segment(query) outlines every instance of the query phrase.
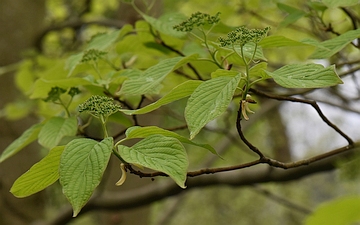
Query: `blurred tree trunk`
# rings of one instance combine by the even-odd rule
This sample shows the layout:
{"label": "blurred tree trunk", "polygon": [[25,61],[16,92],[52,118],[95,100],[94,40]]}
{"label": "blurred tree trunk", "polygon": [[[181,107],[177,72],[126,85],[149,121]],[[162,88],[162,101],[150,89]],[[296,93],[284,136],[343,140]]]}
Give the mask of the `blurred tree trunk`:
{"label": "blurred tree trunk", "polygon": [[[15,63],[20,60],[21,52],[27,49],[33,45],[37,35],[42,28],[45,14],[45,0],[34,0],[30,1],[14,0],[0,0],[0,66],[4,66],[10,64]],[[36,219],[43,216],[43,196],[38,194],[28,198],[20,199],[14,197],[9,191],[15,179],[31,167],[39,159],[38,154],[38,150],[33,147],[27,147],[24,151],[17,155],[0,164],[0,224],[6,225],[14,224],[18,225],[27,224]],[[26,119],[19,121],[7,121],[3,119],[0,120],[0,153],[16,138],[35,121],[27,117]],[[19,94],[16,90],[13,80],[14,73],[8,73],[0,76],[0,108],[4,108],[5,104],[17,98]]]}

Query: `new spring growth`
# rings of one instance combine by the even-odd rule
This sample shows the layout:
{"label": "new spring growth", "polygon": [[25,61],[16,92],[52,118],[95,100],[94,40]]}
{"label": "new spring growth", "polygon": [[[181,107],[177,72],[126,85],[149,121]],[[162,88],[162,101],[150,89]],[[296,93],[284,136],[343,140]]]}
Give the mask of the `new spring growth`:
{"label": "new spring growth", "polygon": [[117,112],[121,109],[121,106],[115,103],[113,99],[105,96],[93,95],[87,100],[83,103],[79,105],[79,112],[87,112],[93,116],[99,118],[106,118],[111,115]]}
{"label": "new spring growth", "polygon": [[263,29],[249,29],[244,26],[240,26],[242,27],[239,27],[233,31],[229,32],[226,37],[219,37],[220,46],[223,47],[238,45],[240,45],[240,47],[244,46],[246,43],[250,43],[251,42],[256,44],[260,42],[263,38],[265,38],[267,34],[271,27],[267,27]]}
{"label": "new spring growth", "polygon": [[176,24],[173,28],[178,31],[187,32],[189,32],[193,30],[194,28],[203,26],[204,25],[208,24],[210,25],[218,23],[220,21],[219,14],[220,16],[220,12],[219,12],[213,16],[210,15],[205,13],[198,12],[191,14],[190,18],[177,25]]}
{"label": "new spring growth", "polygon": [[91,61],[95,61],[102,58],[103,56],[107,54],[107,52],[102,51],[95,49],[90,49],[86,51],[84,52],[86,53],[84,53],[82,58],[80,62],[85,63]]}
{"label": "new spring growth", "polygon": [[256,102],[256,101],[252,99],[251,95],[247,94],[245,100],[241,100],[241,106],[242,112],[241,110],[242,115],[245,120],[249,120],[249,118],[247,114],[248,113],[255,113],[254,111],[250,110],[249,106],[249,102],[251,104],[255,104]]}

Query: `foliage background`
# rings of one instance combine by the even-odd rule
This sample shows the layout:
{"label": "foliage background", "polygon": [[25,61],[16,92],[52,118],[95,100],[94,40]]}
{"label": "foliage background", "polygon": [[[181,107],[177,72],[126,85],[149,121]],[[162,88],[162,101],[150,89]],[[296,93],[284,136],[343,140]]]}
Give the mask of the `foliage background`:
{"label": "foliage background", "polygon": [[[236,224],[277,224],[280,219],[285,224],[302,224],[312,210],[322,203],[341,196],[359,194],[358,179],[355,172],[351,179],[346,179],[359,168],[314,175],[306,178],[284,183],[254,184],[243,187],[220,186],[189,190],[136,211],[90,212],[74,220],[71,224],[140,224],[182,224],[186,223],[213,224],[225,223]],[[1,60],[1,65],[11,65],[22,58],[30,58],[36,55],[29,47],[41,47],[40,64],[48,68],[45,72],[54,74],[67,73],[63,69],[64,58],[83,44],[95,33],[109,30],[107,26],[90,25],[79,33],[74,32],[71,19],[99,20],[112,19],[134,23],[134,13],[123,13],[130,12],[127,6],[117,1],[79,1],[75,3],[57,0],[37,1],[30,6],[22,5],[24,12],[12,5],[6,6],[19,16],[23,12],[14,28],[26,30],[27,26],[33,28],[23,34],[15,45],[15,39],[11,37],[0,43],[14,43],[12,48],[4,50],[11,61]],[[311,108],[302,104],[288,103],[283,104],[263,99],[257,99],[261,108],[255,108],[256,112],[244,126],[247,137],[261,149],[266,149],[266,153],[282,161],[298,159],[344,145],[344,141],[326,127]],[[277,1],[231,1],[210,3],[206,1],[164,1],[157,1],[153,14],[180,12],[186,15],[199,11],[213,15],[220,10],[223,23],[234,27],[245,24],[249,27],[272,26],[271,35],[282,35],[297,40],[312,38],[323,40],[333,37],[308,17],[303,17],[286,26],[287,13],[281,10]],[[0,172],[1,180],[2,199],[1,224],[10,224],[17,220],[19,224],[26,224],[49,220],[56,217],[63,207],[68,204],[61,194],[58,183],[31,199],[17,199],[6,193],[15,179],[46,153],[37,146],[31,146],[20,155],[3,165]],[[53,106],[49,107],[41,102],[30,102],[13,87],[4,88],[13,80],[13,73],[5,73],[0,77],[3,92],[1,96],[2,120],[2,150],[24,129],[37,120],[35,116],[40,115],[44,118],[54,115],[58,109]],[[345,84],[339,87],[311,92],[305,97],[319,100],[320,105],[326,114],[355,140],[359,140],[360,136],[356,125],[360,124],[359,111],[359,87],[356,75],[344,77]],[[253,157],[248,154],[244,145],[240,154],[236,146],[241,144],[233,131],[226,131],[227,124],[235,120],[228,113],[209,125],[197,139],[209,141],[221,154],[225,160],[213,159],[208,153],[189,148],[191,170],[207,167],[229,165],[248,161]],[[290,63],[304,62],[312,52],[313,48],[293,47],[266,51],[266,55],[274,68]],[[182,124],[177,118],[186,101],[175,104],[171,104],[151,118],[139,116],[140,123],[144,125],[156,123],[165,127],[174,127]],[[127,189],[133,190],[152,181],[133,177],[133,181],[120,188],[113,186],[119,175],[118,166],[115,160],[110,167],[103,185],[105,189],[120,192]],[[333,26],[335,31],[342,33],[351,28],[351,20],[344,18],[339,9],[331,9],[327,18]],[[336,58],[320,61],[325,64],[341,63],[342,61],[358,60],[358,50],[347,47],[341,56],[346,59]],[[134,49],[138,51],[147,51],[144,58],[136,62],[145,68],[157,61],[161,54],[151,49]],[[17,75],[23,78],[17,81],[17,88],[24,92],[29,88],[29,74]],[[306,9],[305,1],[287,1],[282,3],[301,9]],[[164,117],[163,113],[175,108],[178,115]],[[183,51],[189,53],[200,46],[190,44]],[[165,82],[170,85],[182,78],[173,76]],[[82,13],[83,6],[90,2],[92,8]],[[36,25],[26,24],[26,13]],[[57,24],[64,24],[72,28],[56,29]],[[38,111],[32,112],[35,103],[38,107]],[[14,130],[14,136],[9,136],[9,130]],[[21,121],[10,123],[8,119]],[[15,30],[10,27],[3,32]],[[156,177],[156,182],[165,180]],[[3,19],[1,24],[6,24],[7,20]],[[21,64],[20,68],[26,67],[26,64]],[[40,36],[45,29],[46,35]],[[215,68],[206,67],[210,71]],[[84,98],[75,101],[82,102]]]}

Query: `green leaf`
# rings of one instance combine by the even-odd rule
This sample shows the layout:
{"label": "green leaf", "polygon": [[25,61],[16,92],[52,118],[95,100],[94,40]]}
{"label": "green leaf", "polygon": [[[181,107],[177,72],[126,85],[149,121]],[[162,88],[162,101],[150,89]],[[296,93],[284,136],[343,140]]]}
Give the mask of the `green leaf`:
{"label": "green leaf", "polygon": [[182,38],[187,35],[186,34],[185,32],[176,31],[173,27],[173,26],[178,24],[187,19],[188,18],[184,15],[180,13],[173,12],[161,16],[161,17],[157,19],[146,15],[144,14],[142,15],[145,20],[154,27],[154,28],[160,32],[165,34],[171,36],[178,38]]}
{"label": "green leaf", "polygon": [[264,38],[259,44],[262,48],[275,48],[280,47],[297,46],[309,46],[309,44],[302,42],[296,41],[283,36],[268,36]]}
{"label": "green leaf", "polygon": [[279,25],[279,27],[284,27],[295,22],[299,19],[306,15],[307,14],[303,11],[285,4],[281,3],[277,3],[278,8],[283,11],[287,12],[289,14]]}
{"label": "green leaf", "polygon": [[359,211],[360,207],[360,196],[349,196],[343,197],[338,199],[327,202],[321,205],[306,219],[305,225],[317,225],[321,224],[342,225],[349,225],[357,223],[355,222],[360,222],[360,215]]}
{"label": "green leaf", "polygon": [[[101,34],[96,35],[89,43],[85,50],[82,52],[69,57],[66,64],[66,67],[69,71],[68,76],[70,76],[71,75],[73,71],[80,62],[84,54],[84,52],[90,49],[105,50],[117,40],[121,31],[122,30],[118,30],[112,32]],[[129,29],[128,25],[123,27],[127,29]]]}
{"label": "green leaf", "polygon": [[91,40],[87,46],[86,49],[87,50],[91,49],[104,50],[106,49],[114,43],[118,38],[121,31],[122,30],[115,30],[117,31],[107,32],[109,33],[98,34],[94,37]]}
{"label": "green leaf", "polygon": [[164,136],[171,137],[178,139],[180,142],[204,148],[216,155],[218,155],[214,148],[211,146],[207,144],[200,144],[192,141],[174,132],[160,128],[155,126],[150,126],[144,127],[134,126],[136,127],[131,127],[127,129],[126,134],[126,139],[139,138],[145,138],[152,135],[159,134]]}
{"label": "green leaf", "polygon": [[345,33],[332,39],[322,42],[317,45],[317,49],[315,51],[309,58],[316,59],[328,58],[335,54],[341,50],[355,39],[360,37],[360,29],[356,29],[358,30],[352,30]]}
{"label": "green leaf", "polygon": [[252,77],[260,77],[264,79],[271,78],[265,71],[267,68],[267,63],[263,62],[261,62],[257,64],[250,68],[249,72],[249,76]]}
{"label": "green leaf", "polygon": [[150,93],[157,88],[163,79],[171,72],[183,65],[198,58],[198,54],[196,54],[185,57],[178,57],[166,59],[151,67],[144,71],[140,77],[131,78],[131,77],[127,80],[125,80],[120,91],[116,94],[121,95],[140,95]]}
{"label": "green leaf", "polygon": [[[262,60],[267,61],[267,60],[264,55],[262,49],[262,47],[258,45],[256,46],[256,50],[255,55],[254,55],[255,47],[255,43],[250,42],[250,43],[245,44],[243,47],[244,56],[249,59],[253,57],[254,56],[254,60]],[[239,54],[241,50],[239,46],[234,48],[236,49],[236,50]]]}
{"label": "green leaf", "polygon": [[19,198],[29,196],[38,192],[44,189],[52,184],[59,179],[59,170],[60,158],[65,146],[58,146],[50,150],[49,154],[40,161],[32,166],[27,172],[22,175],[16,180],[11,188],[10,192],[15,196]]}
{"label": "green leaf", "polygon": [[284,87],[289,88],[319,88],[332,86],[343,83],[339,76],[337,74],[335,70],[335,66],[332,66],[325,68],[321,65],[317,64],[294,64],[290,65],[287,65],[273,72],[264,71],[275,80],[275,82]]}
{"label": "green leaf", "polygon": [[58,117],[54,117],[50,119],[49,119],[42,128],[39,134],[39,143],[43,146],[50,149],[58,145],[62,138],[66,136],[72,136],[76,135],[77,129],[77,119],[74,117],[66,118]]}
{"label": "green leaf", "polygon": [[188,101],[187,105],[185,109],[185,118],[187,122],[190,133],[190,139],[193,139],[195,136],[207,123],[223,113],[227,108],[231,101],[236,88],[239,82],[241,77],[240,73],[234,71],[222,70],[218,70],[214,72],[216,75],[213,74],[216,78],[207,81],[200,84],[190,97]]}
{"label": "green leaf", "polygon": [[358,5],[359,3],[359,1],[357,0],[340,0],[342,1],[338,0],[322,0],[323,3],[330,8],[343,7]]}
{"label": "green leaf", "polygon": [[140,109],[134,110],[129,110],[123,109],[125,110],[119,110],[122,112],[129,115],[140,114],[144,114],[152,111],[157,109],[162,106],[175,101],[186,97],[192,94],[195,89],[200,85],[201,81],[194,80],[190,80],[185,82],[184,82],[177,86],[172,89],[172,90],[157,101],[144,107]]}
{"label": "green leaf", "polygon": [[37,139],[39,133],[43,125],[41,122],[40,124],[36,124],[32,126],[22,133],[23,134],[19,137],[8,146],[2,153],[0,157],[0,163],[12,156]]}
{"label": "green leaf", "polygon": [[112,152],[113,142],[113,137],[109,137],[100,142],[90,139],[75,139],[67,144],[60,160],[59,174],[60,176],[60,182],[63,188],[63,192],[71,204],[74,212],[73,215],[74,217],[80,212],[81,208],[85,205],[100,182],[107,165]]}
{"label": "green leaf", "polygon": [[186,188],[185,183],[187,175],[188,161],[187,155],[180,141],[175,138],[171,137],[167,137],[162,135],[151,135],[142,140],[131,147],[124,146],[120,145],[118,147],[119,153],[124,160],[129,163],[142,165],[143,166],[155,170],[160,171],[170,176],[181,188]]}

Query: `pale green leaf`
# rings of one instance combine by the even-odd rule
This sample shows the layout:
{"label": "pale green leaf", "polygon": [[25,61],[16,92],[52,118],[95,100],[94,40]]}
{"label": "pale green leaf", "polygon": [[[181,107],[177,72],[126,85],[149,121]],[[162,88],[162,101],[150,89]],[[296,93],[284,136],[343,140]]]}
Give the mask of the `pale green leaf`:
{"label": "pale green leaf", "polygon": [[[121,30],[118,30],[107,33],[99,34],[94,37],[88,44],[84,51],[84,52],[79,53],[69,57],[66,63],[66,67],[69,71],[68,76],[70,76],[76,67],[80,62],[83,56],[85,51],[91,49],[104,50],[106,49],[118,39],[119,35],[121,32]],[[128,30],[130,26],[124,26],[125,29]]]}
{"label": "pale green leaf", "polygon": [[[91,39],[86,48],[87,50],[91,49],[104,50],[106,49],[115,42],[118,38],[121,31],[122,30],[117,30],[110,32],[96,35],[96,36]],[[129,29],[127,26],[126,29]]]}
{"label": "pale green leaf", "polygon": [[42,128],[39,134],[39,143],[43,146],[50,149],[58,145],[62,138],[66,136],[72,136],[76,135],[77,129],[77,119],[74,117],[67,118],[59,117],[52,117],[52,118],[48,120]]}
{"label": "pale green leaf", "polygon": [[21,197],[26,197],[36,193],[44,189],[52,184],[59,179],[59,170],[60,158],[65,146],[58,146],[50,150],[49,154],[40,161],[32,166],[27,172],[22,175],[16,180],[11,188],[10,192],[15,196],[20,198]]}
{"label": "pale green leaf", "polygon": [[360,29],[356,29],[358,30],[352,30],[345,33],[332,39],[322,42],[317,45],[317,49],[315,51],[310,57],[314,59],[317,59],[328,58],[335,54],[341,50],[355,39],[360,37]]}
{"label": "pale green leaf", "polygon": [[126,139],[139,138],[145,138],[152,135],[159,134],[164,136],[171,137],[178,139],[180,142],[204,148],[208,150],[214,154],[218,155],[214,148],[211,146],[207,144],[200,144],[192,141],[174,132],[160,128],[155,126],[150,126],[144,127],[134,126],[136,127],[131,127],[127,129],[126,134]]}
{"label": "pale green leaf", "polygon": [[288,14],[284,20],[279,24],[279,27],[284,27],[295,22],[299,19],[306,15],[306,13],[305,12],[301,10],[290,6],[282,3],[277,3],[278,8],[283,11],[287,12]]}
{"label": "pale green leaf", "polygon": [[162,135],[151,135],[142,140],[131,147],[128,147],[121,145],[118,146],[119,153],[124,160],[129,163],[136,164],[158,171],[160,171],[170,176],[181,188],[185,188],[185,180],[186,182],[188,164],[189,164],[186,152],[180,141],[175,138],[171,137],[167,137]]}
{"label": "pale green leaf", "polygon": [[129,79],[125,80],[120,91],[116,94],[121,95],[140,95],[150,93],[159,86],[162,80],[171,72],[183,65],[198,58],[198,54],[196,54],[185,57],[178,57],[167,59],[161,61],[157,64],[151,67],[144,71],[140,77],[134,77],[136,78],[129,77]]}
{"label": "pale green leaf", "polygon": [[174,12],[163,15],[157,19],[146,15],[144,14],[142,15],[145,20],[150,24],[157,30],[162,33],[178,38],[181,38],[187,35],[186,34],[185,32],[176,31],[173,27],[173,26],[178,24],[187,19],[187,17],[180,13],[179,13]]}
{"label": "pale green leaf", "polygon": [[[262,47],[258,45],[257,46],[255,44],[255,43],[250,42],[250,43],[245,44],[243,47],[244,56],[249,59],[250,59],[254,56],[254,57],[253,60],[262,60],[267,61],[267,60],[264,55],[262,49]],[[240,54],[240,48],[238,47],[236,49]],[[254,54],[255,49],[255,45],[256,46],[256,50],[255,55]]]}
{"label": "pale green leaf", "polygon": [[41,124],[36,124],[32,126],[22,133],[23,134],[19,137],[8,146],[2,153],[0,157],[0,163],[12,156],[37,139],[40,131],[43,126],[42,122]]}
{"label": "pale green leaf", "polygon": [[354,6],[359,4],[359,0],[322,0],[323,3],[330,8],[343,7]]}
{"label": "pale green leaf", "polygon": [[187,105],[185,109],[185,118],[187,122],[190,133],[190,139],[193,139],[198,132],[210,121],[214,119],[223,113],[227,108],[231,101],[236,88],[240,80],[241,74],[235,71],[222,70],[218,70],[214,72],[222,75],[215,78],[202,83],[197,88],[190,97],[188,101]]}
{"label": "pale green leaf", "polygon": [[140,109],[132,110],[125,110],[127,109],[119,110],[122,112],[129,115],[140,114],[144,114],[152,111],[157,109],[162,106],[175,101],[186,97],[192,94],[193,91],[200,85],[201,81],[193,80],[188,80],[190,81],[186,81],[175,87],[172,90],[157,101],[144,107]]}
{"label": "pale green leaf", "polygon": [[90,139],[75,139],[67,144],[60,160],[59,174],[60,176],[60,182],[63,188],[63,192],[73,207],[73,216],[76,216],[80,212],[81,208],[85,205],[100,182],[107,165],[112,152],[113,142],[113,137],[109,137],[100,142]]}
{"label": "pale green leaf", "polygon": [[259,63],[254,66],[250,68],[249,72],[249,76],[252,77],[260,77],[264,79],[271,78],[265,71],[267,68],[267,63],[265,62],[261,62]]}
{"label": "pale green leaf", "polygon": [[360,196],[348,196],[326,202],[316,209],[306,220],[305,225],[317,225],[321,224],[342,225],[349,225],[356,224],[356,222],[360,222],[360,215],[359,211],[360,207]]}
{"label": "pale green leaf", "polygon": [[287,65],[273,72],[266,71],[266,73],[274,79],[276,83],[284,87],[289,88],[319,88],[332,86],[343,83],[339,76],[337,74],[335,70],[335,66],[332,66],[325,68],[321,65],[317,64],[294,64],[290,65]]}
{"label": "pale green leaf", "polygon": [[264,38],[259,44],[262,48],[271,48],[297,46],[309,46],[309,44],[302,42],[293,40],[283,36],[268,36]]}

